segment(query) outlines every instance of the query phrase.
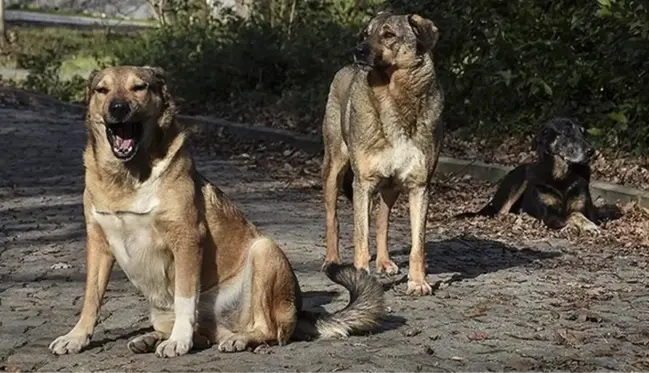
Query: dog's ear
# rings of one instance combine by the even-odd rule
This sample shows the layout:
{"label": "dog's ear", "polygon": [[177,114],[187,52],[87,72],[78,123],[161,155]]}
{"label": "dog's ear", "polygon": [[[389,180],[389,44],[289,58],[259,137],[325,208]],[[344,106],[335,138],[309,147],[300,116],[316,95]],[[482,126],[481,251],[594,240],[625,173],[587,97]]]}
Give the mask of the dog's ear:
{"label": "dog's ear", "polygon": [[166,73],[164,69],[160,67],[154,66],[143,66],[143,68],[150,72],[154,77],[160,79],[165,80],[166,78]]}
{"label": "dog's ear", "polygon": [[154,66],[143,66],[143,70],[144,69],[149,72],[153,80],[153,82],[157,87],[161,88],[166,85],[167,75],[165,71],[165,70],[160,67]]}
{"label": "dog's ear", "polygon": [[381,22],[394,14],[389,10],[381,10],[372,17],[367,23],[359,32],[357,35],[357,40],[359,43],[365,40],[369,35],[371,31],[376,28],[376,24]]}
{"label": "dog's ear", "polygon": [[415,14],[408,15],[408,21],[413,30],[418,42],[418,51],[422,54],[431,51],[435,46],[439,38],[439,31],[434,22],[419,15]]}
{"label": "dog's ear", "polygon": [[93,93],[95,84],[96,84],[96,79],[98,75],[99,71],[99,70],[95,69],[90,73],[86,83],[84,98],[85,103],[88,104]]}
{"label": "dog's ear", "polygon": [[149,71],[153,79],[154,84],[156,89],[158,89],[161,93],[166,105],[172,104],[172,98],[169,92],[167,84],[167,75],[164,69],[160,67],[154,66],[144,66],[143,68]]}
{"label": "dog's ear", "polygon": [[545,123],[542,127],[537,133],[535,140],[535,149],[539,158],[549,152],[549,146],[553,139],[556,134],[556,132],[552,126],[551,128],[551,123]]}

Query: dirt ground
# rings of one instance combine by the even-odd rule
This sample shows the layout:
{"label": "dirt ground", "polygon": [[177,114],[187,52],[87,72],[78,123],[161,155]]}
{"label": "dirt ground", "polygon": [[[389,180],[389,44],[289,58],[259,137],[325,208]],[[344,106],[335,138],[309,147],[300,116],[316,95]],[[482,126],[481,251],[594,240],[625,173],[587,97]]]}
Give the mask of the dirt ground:
{"label": "dirt ground", "polygon": [[[644,250],[630,250],[607,243],[603,246],[554,235],[549,238],[527,237],[525,224],[510,232],[487,232],[475,224],[456,225],[432,218],[427,235],[428,279],[438,287],[433,297],[414,298],[404,295],[410,232],[404,214],[397,212],[390,228],[391,250],[403,273],[392,279],[384,279],[389,313],[377,333],[345,339],[304,342],[234,354],[219,353],[213,348],[166,360],[151,355],[134,355],[126,349],[127,340],[148,328],[147,306],[118,268],[114,271],[92,344],[80,354],[57,357],[48,353],[47,344],[74,326],[80,310],[84,281],[84,236],[81,197],[83,180],[81,155],[85,136],[81,118],[50,108],[35,109],[0,103],[0,324],[0,371],[406,371],[649,370],[649,282],[645,276],[648,261]],[[323,256],[324,215],[319,187],[313,181],[297,182],[286,176],[292,166],[259,167],[224,137],[215,137],[210,146],[196,145],[195,153],[199,170],[231,196],[245,210],[247,216],[285,248],[306,294],[306,306],[334,310],[344,305],[346,295],[319,271]],[[351,259],[351,208],[340,198],[343,257]],[[431,205],[453,206],[454,188],[437,188]],[[491,189],[482,186],[484,198]]]}

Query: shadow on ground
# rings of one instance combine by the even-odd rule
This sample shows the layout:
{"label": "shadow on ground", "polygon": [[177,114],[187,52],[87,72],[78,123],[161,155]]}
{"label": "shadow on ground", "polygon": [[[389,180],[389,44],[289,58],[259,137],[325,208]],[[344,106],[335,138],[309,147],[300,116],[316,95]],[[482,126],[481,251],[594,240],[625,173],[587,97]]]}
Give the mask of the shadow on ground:
{"label": "shadow on ground", "polygon": [[[430,241],[425,244],[427,271],[429,275],[449,274],[450,278],[444,282],[449,283],[475,278],[480,275],[520,266],[526,266],[562,256],[560,252],[552,251],[546,251],[530,248],[519,249],[515,247],[499,241],[484,239],[469,235],[462,235],[440,241]],[[393,259],[400,268],[408,268],[408,262],[409,248],[393,252]],[[386,285],[393,286],[407,282],[407,276],[403,276],[395,281]]]}

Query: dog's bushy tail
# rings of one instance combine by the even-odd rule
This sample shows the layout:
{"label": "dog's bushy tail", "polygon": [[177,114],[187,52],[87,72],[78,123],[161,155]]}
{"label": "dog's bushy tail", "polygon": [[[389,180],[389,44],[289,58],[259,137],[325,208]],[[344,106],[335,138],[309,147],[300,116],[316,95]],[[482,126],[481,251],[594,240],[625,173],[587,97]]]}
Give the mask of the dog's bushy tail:
{"label": "dog's bushy tail", "polygon": [[350,297],[349,302],[346,307],[332,314],[320,313],[304,310],[300,311],[296,328],[293,334],[293,340],[303,340],[315,338],[343,338],[353,334],[368,332],[374,329],[385,312],[383,287],[377,279],[364,270],[358,270],[352,265],[329,264],[325,270],[327,276],[334,282],[345,287],[349,291]]}

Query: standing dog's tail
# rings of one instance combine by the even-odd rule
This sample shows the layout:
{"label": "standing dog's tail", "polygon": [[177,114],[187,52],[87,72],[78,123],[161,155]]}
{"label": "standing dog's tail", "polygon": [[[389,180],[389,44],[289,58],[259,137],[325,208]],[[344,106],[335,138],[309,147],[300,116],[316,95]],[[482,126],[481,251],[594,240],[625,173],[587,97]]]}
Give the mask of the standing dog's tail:
{"label": "standing dog's tail", "polygon": [[293,334],[293,339],[300,340],[315,338],[344,338],[351,334],[367,332],[375,328],[385,311],[383,287],[377,279],[364,270],[358,270],[352,265],[329,264],[325,270],[328,277],[336,283],[345,287],[350,292],[350,299],[348,305],[343,309],[331,314],[314,312],[303,310],[299,312],[298,321],[296,328]]}

